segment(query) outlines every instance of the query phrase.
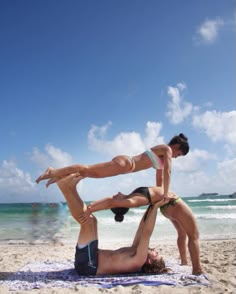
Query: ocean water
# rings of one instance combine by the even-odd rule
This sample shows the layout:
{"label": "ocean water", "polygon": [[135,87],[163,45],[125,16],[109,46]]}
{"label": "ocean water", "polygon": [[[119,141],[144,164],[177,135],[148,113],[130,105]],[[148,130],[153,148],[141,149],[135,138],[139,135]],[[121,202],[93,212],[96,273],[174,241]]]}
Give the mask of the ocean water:
{"label": "ocean water", "polygon": [[[0,243],[14,244],[60,242],[64,243],[75,244],[78,236],[79,226],[70,214],[69,210],[66,203],[31,203],[17,204],[0,204]],[[197,220],[200,234],[200,240],[229,239],[236,239],[236,198],[229,196],[215,195],[217,196],[191,197],[182,198],[191,208]],[[95,212],[98,220],[98,230],[100,246],[110,244],[130,244],[133,239],[140,220],[146,208],[146,207],[135,208],[130,209],[122,223],[118,223],[114,221],[114,215],[110,210]],[[155,244],[175,241],[177,234],[171,222],[158,212],[155,228],[151,241]]]}

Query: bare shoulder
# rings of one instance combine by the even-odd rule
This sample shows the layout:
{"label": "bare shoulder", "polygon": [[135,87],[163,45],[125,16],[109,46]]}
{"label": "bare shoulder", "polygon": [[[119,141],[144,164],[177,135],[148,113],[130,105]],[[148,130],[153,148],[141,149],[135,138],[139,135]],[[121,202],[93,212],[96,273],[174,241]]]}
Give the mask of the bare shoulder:
{"label": "bare shoulder", "polygon": [[151,149],[156,155],[161,156],[168,154],[166,155],[172,155],[172,151],[170,147],[167,145],[165,144],[161,144],[163,145],[158,145],[151,147]]}

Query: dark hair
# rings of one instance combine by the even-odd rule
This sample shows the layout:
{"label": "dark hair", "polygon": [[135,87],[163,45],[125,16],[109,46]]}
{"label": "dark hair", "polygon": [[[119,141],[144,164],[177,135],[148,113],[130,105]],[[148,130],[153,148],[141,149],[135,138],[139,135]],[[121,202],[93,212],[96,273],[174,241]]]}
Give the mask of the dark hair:
{"label": "dark hair", "polygon": [[180,133],[180,134],[173,137],[168,144],[170,146],[177,144],[179,144],[179,150],[181,150],[183,155],[186,155],[189,151],[190,146],[189,148],[188,138],[182,133]]}
{"label": "dark hair", "polygon": [[162,273],[166,273],[168,270],[165,265],[165,263],[162,257],[159,261],[155,260],[152,260],[151,264],[148,264],[146,263],[142,266],[141,271],[144,273],[155,273],[159,274]]}
{"label": "dark hair", "polygon": [[115,221],[120,222],[122,222],[124,218],[124,214],[126,214],[129,210],[129,208],[121,207],[117,207],[115,208],[111,208],[111,210],[115,215],[114,217]]}

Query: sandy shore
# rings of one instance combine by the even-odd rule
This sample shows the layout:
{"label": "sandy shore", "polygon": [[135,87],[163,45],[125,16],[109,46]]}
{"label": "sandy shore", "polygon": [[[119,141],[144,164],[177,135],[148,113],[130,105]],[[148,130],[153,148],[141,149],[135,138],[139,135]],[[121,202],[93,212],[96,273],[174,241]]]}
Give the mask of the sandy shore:
{"label": "sandy shore", "polygon": [[[111,289],[85,288],[76,286],[74,289],[60,289],[60,288],[32,290],[28,291],[18,291],[17,294],[24,293],[45,293],[49,294],[64,293],[111,293],[142,293],[142,292],[155,294],[158,289],[158,293],[182,293],[235,293],[236,285],[236,240],[214,240],[210,241],[201,241],[201,260],[204,271],[207,275],[211,283],[211,287],[201,286],[187,286],[183,287],[161,286],[156,287],[139,285],[123,287],[122,285]],[[52,261],[58,260],[59,261],[73,260],[74,256],[74,246],[72,245],[51,244],[45,245],[2,245],[0,247],[0,280],[5,280],[8,276],[21,268],[26,264],[30,262],[41,261],[47,260]],[[160,252],[166,259],[171,258],[174,256],[178,257],[177,247],[172,243],[170,244],[161,244],[157,247]],[[0,285],[0,293],[15,293],[17,292],[10,292],[7,288]]]}

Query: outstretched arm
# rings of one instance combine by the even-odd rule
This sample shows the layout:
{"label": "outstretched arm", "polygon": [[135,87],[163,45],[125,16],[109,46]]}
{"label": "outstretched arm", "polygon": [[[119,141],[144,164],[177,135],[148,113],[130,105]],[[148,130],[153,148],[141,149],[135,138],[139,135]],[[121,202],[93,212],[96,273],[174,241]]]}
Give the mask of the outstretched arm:
{"label": "outstretched arm", "polygon": [[137,255],[141,254],[142,250],[145,255],[147,252],[151,236],[153,232],[156,220],[158,206],[159,207],[163,205],[169,201],[163,199],[162,201],[157,202],[153,205],[148,206],[148,207],[141,220],[134,239],[132,246],[137,247]]}
{"label": "outstretched arm", "polygon": [[128,195],[124,194],[120,192],[115,195],[111,197],[106,198],[90,203],[88,207],[90,213],[98,211],[103,210],[109,209],[117,207],[124,207],[128,208],[137,207],[145,205],[148,205],[148,200],[139,193],[132,193]]}

